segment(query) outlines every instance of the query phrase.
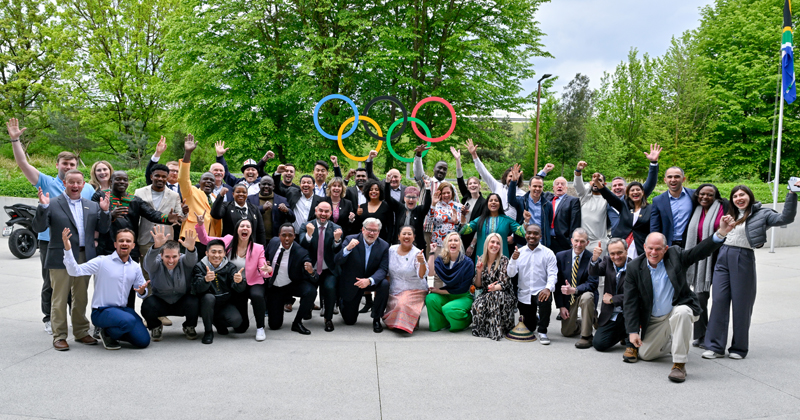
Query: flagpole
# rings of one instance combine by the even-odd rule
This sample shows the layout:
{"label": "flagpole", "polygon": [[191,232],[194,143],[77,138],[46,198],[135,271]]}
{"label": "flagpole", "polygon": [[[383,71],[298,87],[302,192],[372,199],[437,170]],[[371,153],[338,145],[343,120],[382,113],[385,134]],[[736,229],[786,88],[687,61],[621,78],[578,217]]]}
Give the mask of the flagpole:
{"label": "flagpole", "polygon": [[[773,209],[777,212],[778,194],[781,156],[782,134],[784,103],[784,89],[781,88],[779,117],[777,141],[775,176],[773,186]],[[770,253],[774,253],[775,245],[775,231],[778,227],[773,227],[771,232],[770,247]],[[781,79],[783,79],[783,71],[781,74]]]}

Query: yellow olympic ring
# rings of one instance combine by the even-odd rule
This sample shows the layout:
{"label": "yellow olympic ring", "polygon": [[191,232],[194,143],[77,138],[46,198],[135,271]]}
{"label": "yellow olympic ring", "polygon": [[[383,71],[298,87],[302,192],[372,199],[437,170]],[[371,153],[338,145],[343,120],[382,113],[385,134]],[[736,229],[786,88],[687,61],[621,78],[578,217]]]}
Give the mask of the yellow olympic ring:
{"label": "yellow olympic ring", "polygon": [[[346,120],[339,128],[337,141],[340,149],[345,156],[352,160],[362,162],[367,160],[368,156],[360,157],[354,156],[347,151],[344,147],[342,139],[343,133],[345,128],[351,123],[355,121],[355,115]],[[382,132],[380,127],[375,120],[365,116],[359,116],[359,121],[364,121],[370,123],[377,131],[379,136],[382,136]],[[383,141],[379,141],[375,150],[379,152],[383,144]]]}

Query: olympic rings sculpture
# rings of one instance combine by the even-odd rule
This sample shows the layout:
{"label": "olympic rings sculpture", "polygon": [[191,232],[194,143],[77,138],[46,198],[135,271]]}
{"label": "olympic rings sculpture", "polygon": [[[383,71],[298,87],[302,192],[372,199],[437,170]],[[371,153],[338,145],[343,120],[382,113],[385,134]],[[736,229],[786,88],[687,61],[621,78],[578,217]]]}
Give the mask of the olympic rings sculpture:
{"label": "olympic rings sculpture", "polygon": [[[407,110],[401,101],[393,96],[385,95],[374,98],[368,102],[364,110],[364,114],[368,113],[369,109],[379,101],[388,101],[396,104],[403,114],[403,118],[395,121],[388,130],[385,139],[390,153],[397,159],[403,162],[409,163],[413,162],[413,158],[407,158],[397,155],[390,142],[401,137],[410,121],[413,132],[420,138],[426,141],[429,147],[435,142],[439,142],[448,138],[455,130],[457,116],[453,107],[447,100],[439,97],[428,97],[417,103],[413,109],[409,118]],[[379,142],[375,150],[379,151],[384,141],[382,130],[374,120],[365,116],[360,116],[356,105],[350,98],[339,94],[331,94],[321,99],[315,107],[313,114],[313,121],[316,129],[324,137],[337,142],[342,153],[351,160],[364,161],[369,157],[356,157],[349,153],[343,145],[343,140],[353,134],[357,128],[358,123],[362,120],[369,124],[365,124],[365,131]],[[347,103],[353,111],[354,115],[345,121],[340,127],[336,136],[326,133],[319,124],[319,112],[323,103],[333,99],[338,99]],[[451,123],[449,129],[442,137],[431,138],[431,132],[425,123],[415,117],[421,106],[429,102],[438,102],[445,106],[451,114]],[[344,134],[344,130],[350,122],[354,125]],[[421,134],[417,124],[422,126],[426,135]],[[369,128],[371,124],[377,131],[377,135]],[[402,124],[397,132],[392,135],[398,124]],[[428,150],[421,153],[423,157],[427,154]]]}

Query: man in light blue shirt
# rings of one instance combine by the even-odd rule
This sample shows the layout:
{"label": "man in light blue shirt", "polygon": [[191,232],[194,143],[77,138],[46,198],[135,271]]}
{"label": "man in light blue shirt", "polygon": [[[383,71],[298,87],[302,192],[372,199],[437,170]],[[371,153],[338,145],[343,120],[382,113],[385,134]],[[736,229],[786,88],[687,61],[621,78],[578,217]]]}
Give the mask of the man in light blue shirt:
{"label": "man in light blue shirt", "polygon": [[[64,175],[67,171],[76,168],[79,159],[73,154],[66,151],[59,153],[56,164],[57,170],[57,177],[50,176],[42,173],[28,162],[25,152],[19,140],[26,128],[19,129],[19,123],[16,118],[12,118],[6,123],[16,163],[29,182],[36,188],[41,188],[44,193],[54,198],[65,192]],[[52,289],[49,269],[44,268],[50,237],[50,232],[48,228],[38,234],[40,259],[42,266],[42,274],[43,284],[41,294],[41,309],[44,316],[45,331],[52,336],[51,319],[51,309]],[[86,183],[80,195],[87,199],[91,199],[95,189],[90,185]]]}
{"label": "man in light blue shirt", "polygon": [[142,300],[147,294],[147,287],[150,282],[145,280],[140,265],[129,257],[135,245],[135,236],[132,230],[125,228],[118,231],[114,244],[116,251],[110,255],[99,256],[83,264],[78,264],[72,254],[70,241],[71,233],[69,228],[65,228],[62,234],[64,246],[64,264],[68,273],[72,276],[84,276],[95,275],[91,320],[94,325],[100,328],[101,339],[106,349],[115,350],[120,348],[119,341],[125,341],[137,348],[146,348],[150,342],[150,335],[138,314],[131,308],[127,308],[128,292],[133,288]]}

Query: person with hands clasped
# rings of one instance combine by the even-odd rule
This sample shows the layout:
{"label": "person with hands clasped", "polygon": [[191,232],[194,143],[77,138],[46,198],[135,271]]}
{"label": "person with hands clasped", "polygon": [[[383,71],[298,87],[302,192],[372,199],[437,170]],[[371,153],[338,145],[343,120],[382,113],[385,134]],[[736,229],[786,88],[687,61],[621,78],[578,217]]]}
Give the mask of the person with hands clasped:
{"label": "person with hands clasped", "polygon": [[[199,298],[200,313],[204,326],[204,334],[201,341],[204,345],[213,343],[214,336],[212,325],[216,327],[219,335],[228,335],[228,327],[239,328],[243,321],[241,313],[234,304],[235,300],[233,296],[236,293],[241,294],[245,292],[247,285],[243,277],[244,268],[238,268],[235,264],[231,263],[226,255],[226,249],[225,242],[219,238],[208,241],[206,256],[194,266],[192,273],[194,294]],[[202,222],[198,223],[202,226]]]}
{"label": "person with hands clasped", "polygon": [[630,358],[634,349],[633,345],[629,343],[625,328],[625,323],[623,314],[624,292],[624,287],[627,265],[632,259],[628,257],[627,242],[620,238],[612,238],[607,244],[607,255],[603,258],[603,250],[600,243],[594,248],[588,274],[594,276],[605,276],[604,291],[600,314],[598,318],[598,327],[592,345],[597,351],[605,351],[611,349],[616,343],[624,341],[627,347],[624,358]]}
{"label": "person with hands clasped", "polygon": [[485,337],[495,340],[501,340],[514,326],[514,310],[517,300],[507,272],[509,258],[502,254],[503,236],[497,233],[487,235],[483,249],[484,253],[480,256],[476,265],[474,285],[482,291],[475,299],[472,305],[472,312],[473,324],[472,335],[478,337]]}
{"label": "person with hands clasped", "polygon": [[130,256],[135,244],[135,236],[132,230],[125,228],[118,231],[115,240],[115,252],[110,255],[96,257],[83,264],[77,263],[71,250],[72,245],[70,241],[71,233],[69,227],[62,230],[62,240],[64,244],[64,253],[63,262],[70,276],[78,277],[95,275],[91,320],[94,325],[100,328],[101,341],[107,350],[115,350],[120,348],[119,341],[125,341],[137,348],[146,348],[150,342],[150,336],[140,317],[132,308],[126,307],[129,290],[133,289],[141,299],[147,295],[147,287],[151,282],[145,280],[140,267]]}
{"label": "person with hands clasped", "polygon": [[461,331],[469,326],[471,322],[471,311],[473,300],[469,292],[475,276],[475,266],[472,260],[465,255],[462,242],[457,232],[451,232],[444,237],[444,245],[436,255],[438,247],[436,243],[431,243],[431,251],[428,262],[429,266],[428,271],[435,273],[435,277],[444,284],[441,288],[437,287],[431,287],[425,300],[428,314],[430,331],[434,332],[448,327],[451,332]]}
{"label": "person with hands clasped", "polygon": [[[578,228],[573,232],[572,239],[573,248],[555,254],[558,266],[558,280],[555,292],[555,301],[561,316],[561,332],[564,337],[572,337],[580,333],[580,339],[575,343],[576,348],[584,349],[592,347],[593,327],[596,322],[596,304],[598,299],[597,292],[599,278],[589,275],[588,268],[593,253],[586,249],[589,242],[587,232],[582,228]],[[580,307],[581,319],[578,318],[578,311]]]}
{"label": "person with hands clasped", "polygon": [[222,221],[222,236],[235,236],[235,227],[240,220],[245,219],[249,221],[252,228],[252,234],[254,242],[263,246],[266,244],[266,234],[263,215],[259,211],[259,206],[252,203],[248,198],[248,191],[247,187],[244,183],[234,184],[233,191],[233,200],[225,202],[223,199],[227,191],[226,187],[222,189],[222,193],[217,196],[211,208],[210,215],[213,218]]}
{"label": "person with hands clasped", "polygon": [[643,360],[652,360],[669,354],[671,349],[673,365],[668,378],[674,382],[684,382],[686,377],[686,365],[692,334],[692,323],[698,319],[700,308],[696,294],[692,292],[686,280],[686,271],[694,263],[709,256],[722,245],[733,226],[734,220],[730,215],[723,217],[718,231],[688,251],[676,246],[668,246],[668,238],[658,232],[650,233],[645,242],[645,255],[628,263],[626,271],[623,311],[626,329],[631,344],[636,348],[622,360],[629,363],[636,362],[637,356]]}
{"label": "person with hands clasped", "polygon": [[541,344],[546,345],[551,344],[547,334],[553,302],[553,295],[557,279],[558,268],[555,253],[540,243],[543,237],[541,228],[535,224],[526,225],[526,246],[522,248],[517,248],[512,255],[507,270],[508,276],[512,278],[518,276],[517,287],[517,305],[524,324],[532,332],[538,330],[538,337]]}
{"label": "person with hands clasped", "polygon": [[[197,338],[196,328],[199,314],[199,304],[198,297],[192,294],[192,270],[198,261],[195,247],[196,237],[193,231],[188,231],[186,237],[177,241],[169,240],[173,230],[161,225],[155,225],[151,233],[153,240],[153,247],[148,250],[143,259],[142,266],[149,275],[151,284],[151,294],[142,302],[141,313],[146,322],[151,335],[152,341],[161,341],[163,330],[161,318],[172,315],[186,317],[183,326],[183,331],[187,339],[192,340]],[[181,244],[186,250],[185,254],[180,253]]]}

